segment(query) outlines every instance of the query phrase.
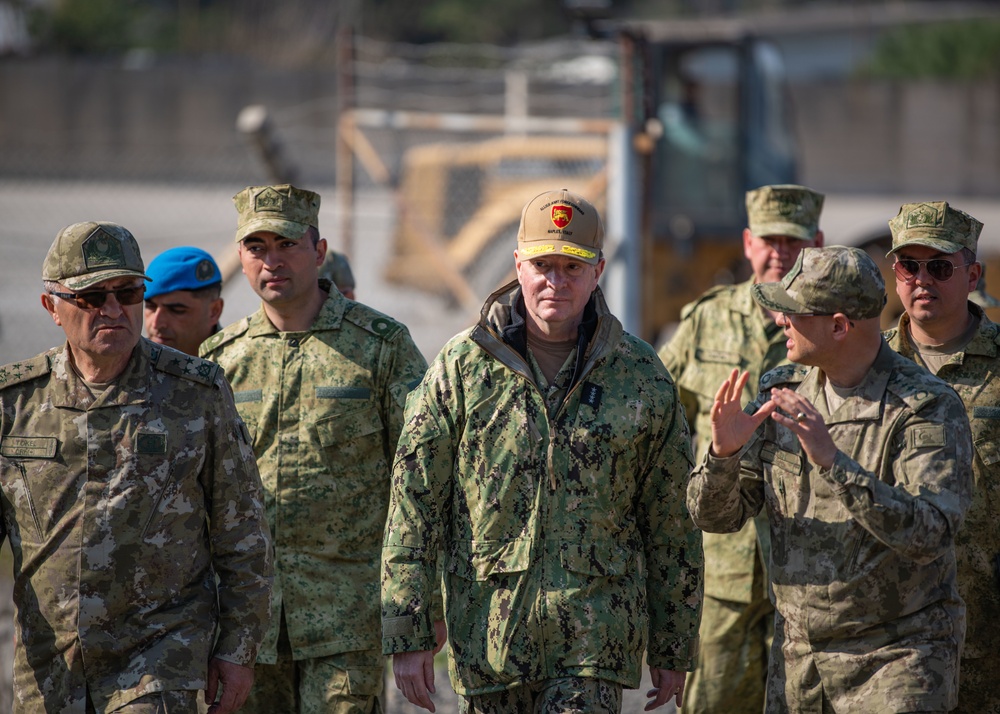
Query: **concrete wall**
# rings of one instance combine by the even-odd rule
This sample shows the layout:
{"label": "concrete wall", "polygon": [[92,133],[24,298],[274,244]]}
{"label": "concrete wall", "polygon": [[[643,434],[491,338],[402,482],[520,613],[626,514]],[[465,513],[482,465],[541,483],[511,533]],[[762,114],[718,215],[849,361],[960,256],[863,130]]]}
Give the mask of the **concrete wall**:
{"label": "concrete wall", "polygon": [[[108,63],[47,59],[11,60],[0,61],[0,177],[51,178],[99,178],[247,183],[267,176],[234,124],[244,105],[261,102],[271,109],[292,160],[301,165],[303,181],[314,184],[333,182],[336,75],[332,70],[304,72],[257,68],[222,62],[171,62],[134,70]],[[792,85],[790,94],[802,155],[802,182],[832,192],[988,196],[1000,195],[1000,82],[961,84],[830,80]],[[358,90],[391,107],[393,92],[379,90],[374,79]]]}

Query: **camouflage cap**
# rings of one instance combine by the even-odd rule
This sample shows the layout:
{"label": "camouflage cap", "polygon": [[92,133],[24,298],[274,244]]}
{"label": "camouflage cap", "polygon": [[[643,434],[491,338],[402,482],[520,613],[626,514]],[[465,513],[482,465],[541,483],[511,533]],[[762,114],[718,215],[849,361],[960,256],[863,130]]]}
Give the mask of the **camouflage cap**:
{"label": "camouflage cap", "polygon": [[99,221],[93,221],[73,224],[61,230],[50,247],[43,264],[41,279],[60,283],[70,290],[79,291],[105,280],[122,277],[133,277],[145,279],[144,266],[139,247],[133,235],[124,227],[114,223]]}
{"label": "camouflage cap", "polygon": [[770,310],[787,314],[825,314],[844,313],[848,318],[861,320],[878,317],[886,303],[885,285],[879,268],[868,254],[857,248],[840,246],[822,248],[804,248],[792,268],[780,282],[765,283],[752,286],[752,295],[757,303]]}
{"label": "camouflage cap", "polygon": [[562,255],[595,265],[600,261],[604,238],[604,228],[601,219],[593,205],[581,196],[566,189],[546,191],[531,199],[523,208],[517,237],[519,259],[526,260],[546,255]]}
{"label": "camouflage cap", "polygon": [[320,203],[320,196],[314,192],[297,188],[289,184],[270,186],[249,186],[234,196],[233,200],[238,212],[238,225],[235,241],[239,242],[254,232],[269,231],[287,238],[298,240],[305,234],[309,227],[318,228],[318,214]]}
{"label": "camouflage cap", "polygon": [[788,184],[786,185],[768,185],[746,192],[746,206],[749,230],[758,237],[781,235],[804,240],[812,240],[817,235],[819,219],[825,196],[804,186]]}
{"label": "camouflage cap", "polygon": [[957,252],[966,247],[976,253],[978,240],[983,224],[965,212],[951,207],[946,201],[936,201],[905,204],[901,206],[898,214],[888,222],[892,236],[892,247],[887,256],[908,245],[923,245],[948,254]]}
{"label": "camouflage cap", "polygon": [[324,261],[319,270],[319,278],[325,278],[331,280],[339,289],[356,288],[355,281],[349,262],[344,254],[328,249]]}

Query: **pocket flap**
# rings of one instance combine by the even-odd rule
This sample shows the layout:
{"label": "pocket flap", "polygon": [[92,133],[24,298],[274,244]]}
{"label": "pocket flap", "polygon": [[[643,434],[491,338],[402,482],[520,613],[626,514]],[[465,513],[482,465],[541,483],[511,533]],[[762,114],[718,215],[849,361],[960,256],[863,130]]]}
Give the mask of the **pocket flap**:
{"label": "pocket flap", "polygon": [[975,442],[975,448],[980,458],[986,466],[991,466],[1000,461],[1000,443],[992,439],[980,439]]}
{"label": "pocket flap", "polygon": [[492,575],[526,571],[530,560],[531,548],[531,539],[517,539],[509,541],[460,541],[451,543],[448,571],[467,580],[475,581],[488,579]]}
{"label": "pocket flap", "polygon": [[368,404],[367,408],[323,418],[316,421],[315,425],[321,446],[327,447],[379,432],[382,428],[381,420],[375,407]]}
{"label": "pocket flap", "polygon": [[602,577],[622,575],[629,571],[629,565],[632,558],[628,551],[616,545],[609,543],[596,543],[592,544],[568,544],[564,545],[560,555],[562,564],[568,571]]}

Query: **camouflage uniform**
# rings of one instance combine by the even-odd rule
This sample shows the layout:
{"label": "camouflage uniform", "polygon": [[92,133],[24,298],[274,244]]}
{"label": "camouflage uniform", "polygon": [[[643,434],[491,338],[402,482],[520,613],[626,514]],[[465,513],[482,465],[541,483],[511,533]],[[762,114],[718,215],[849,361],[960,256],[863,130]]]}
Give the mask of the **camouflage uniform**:
{"label": "camouflage uniform", "polygon": [[[773,607],[768,596],[766,573],[768,533],[766,517],[761,513],[758,528],[750,521],[736,534],[703,533],[705,560],[705,603],[700,631],[701,645],[697,667],[686,685],[683,708],[684,712],[717,712],[759,714],[764,698],[768,651],[773,629]],[[683,310],[678,330],[658,354],[673,377],[695,435],[698,461],[706,455],[711,439],[710,412],[717,389],[735,367],[751,373],[743,397],[744,404],[753,399],[753,387],[764,373],[788,360],[784,333],[750,297],[751,280],[738,285],[713,288]]]}
{"label": "camouflage uniform", "polygon": [[[938,370],[937,376],[949,383],[962,398],[971,426],[974,446],[973,469],[975,488],[972,504],[956,537],[959,590],[967,608],[967,635],[962,656],[962,685],[959,692],[959,710],[971,713],[1000,712],[1000,686],[996,677],[1000,671],[1000,653],[997,648],[1000,643],[1000,559],[1000,532],[996,527],[1000,514],[1000,380],[996,377],[1000,364],[1000,327],[989,320],[980,307],[969,302],[969,310],[980,320],[978,332],[971,342]],[[909,317],[904,313],[897,327],[884,333],[889,345],[903,356],[923,364],[909,337]],[[975,672],[992,674],[981,679],[980,687],[973,687],[968,680]]]}
{"label": "camouflage uniform", "polygon": [[519,287],[513,282],[489,297],[479,325],[453,338],[438,355],[420,387],[408,398],[405,427],[397,451],[383,553],[383,651],[388,654],[431,649],[434,640],[428,611],[439,545],[444,552],[446,617],[449,627],[451,677],[455,690],[467,699],[534,682],[569,677],[596,678],[630,687],[639,686],[642,648],[647,647],[652,668],[690,670],[697,650],[697,626],[701,600],[701,540],[679,495],[690,466],[689,432],[671,380],[649,345],[625,333],[596,289],[584,314],[575,354],[554,378],[552,389],[540,389],[537,364],[526,356],[526,333]]}
{"label": "camouflage uniform", "polygon": [[[279,664],[278,637],[284,627],[294,661],[354,653],[343,687],[353,695],[369,699],[381,693],[383,661],[379,648],[378,571],[381,539],[389,495],[390,462],[401,427],[406,394],[421,379],[427,364],[402,324],[331,289],[309,331],[282,333],[275,328],[262,309],[203,342],[201,354],[220,362],[234,388],[238,408],[250,430],[265,489],[266,510],[272,528],[276,554],[273,619],[258,661],[267,665]],[[274,703],[274,711],[288,709],[288,700]]]}
{"label": "camouflage uniform", "polygon": [[14,555],[18,645],[15,657],[16,712],[84,712],[89,698],[98,712],[108,712],[160,691],[204,689],[210,657],[252,667],[269,615],[271,568],[269,533],[264,521],[261,486],[246,430],[235,409],[230,389],[217,365],[141,339],[123,372],[96,401],[70,364],[67,346],[53,349],[32,359],[0,368],[0,540],[9,535]]}
{"label": "camouflage uniform", "polygon": [[743,453],[727,458],[708,457],[693,473],[688,489],[688,505],[699,527],[718,532],[736,531],[766,505],[771,529],[770,577],[777,611],[768,683],[767,712],[877,711],[882,712],[946,711],[957,702],[958,658],[964,635],[964,607],[957,590],[954,539],[971,498],[971,443],[964,408],[954,392],[939,380],[882,344],[871,370],[856,390],[833,414],[828,414],[820,369],[782,366],[762,377],[759,395],[745,411],[757,411],[769,398],[770,389],[783,386],[800,392],[819,410],[839,450],[832,469],[819,469],[807,459],[796,434],[767,418]]}

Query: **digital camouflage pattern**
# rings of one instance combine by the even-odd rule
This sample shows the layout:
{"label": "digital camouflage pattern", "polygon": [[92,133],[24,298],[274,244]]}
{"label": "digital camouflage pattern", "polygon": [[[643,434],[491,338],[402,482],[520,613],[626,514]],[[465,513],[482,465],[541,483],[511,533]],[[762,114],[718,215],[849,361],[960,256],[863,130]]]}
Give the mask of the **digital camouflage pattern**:
{"label": "digital camouflage pattern", "polygon": [[817,314],[830,315],[843,312],[848,318],[861,320],[878,317],[886,303],[884,281],[878,267],[866,253],[858,248],[838,246],[823,248],[808,247],[801,250],[794,265],[780,282],[757,284],[752,287],[752,297],[764,307],[773,311],[788,314]]}
{"label": "digital camouflage pattern", "polygon": [[141,339],[124,371],[96,401],[70,364],[66,345],[0,369],[0,541],[9,536],[14,558],[18,645],[15,657],[15,712],[84,712],[88,692],[98,712],[111,711],[153,691],[204,689],[211,656],[252,667],[269,617],[272,568],[268,530],[264,521],[262,491],[246,428],[236,412],[231,390],[217,365]]}
{"label": "digital camouflage pattern", "polygon": [[866,378],[832,415],[827,411],[821,370],[789,365],[772,370],[761,379],[759,395],[745,411],[755,411],[767,401],[772,387],[794,388],[819,410],[838,449],[832,469],[819,469],[809,462],[795,434],[767,418],[742,454],[723,459],[708,456],[693,472],[688,488],[688,505],[698,527],[715,532],[735,531],[766,506],[771,530],[771,583],[777,612],[768,683],[767,712],[865,711],[891,712],[950,711],[957,703],[959,656],[965,631],[965,611],[956,584],[955,538],[972,497],[972,443],[964,408],[953,389],[883,344]]}
{"label": "digital camouflage pattern", "polygon": [[824,200],[823,195],[806,187],[792,184],[764,186],[746,193],[745,202],[748,218],[748,228],[754,235],[761,237],[781,235],[804,240],[813,240],[818,232],[818,224]]}
{"label": "digital camouflage pattern", "polygon": [[237,407],[252,433],[254,450],[265,488],[265,503],[276,551],[274,618],[258,658],[262,664],[276,664],[280,613],[284,613],[293,659],[300,660],[368,649],[375,652],[372,666],[380,668],[379,557],[389,495],[390,465],[400,431],[406,394],[420,381],[427,364],[402,324],[360,303],[351,302],[332,289],[308,332],[278,332],[262,309],[219,332],[201,345],[201,354],[221,364],[235,391]]}
{"label": "digital camouflage pattern", "polygon": [[526,684],[512,688],[459,700],[459,714],[509,714],[522,712],[536,714],[620,714],[622,710],[622,685],[611,681],[577,677],[562,677]]}
{"label": "digital camouflage pattern", "polygon": [[556,388],[542,392],[529,361],[501,336],[525,335],[523,318],[513,306],[521,301],[516,281],[489,298],[478,325],[450,340],[435,359],[420,387],[408,398],[405,425],[396,454],[382,565],[383,652],[428,651],[435,644],[428,609],[436,576],[438,551],[443,551],[451,678],[456,692],[466,697],[498,691],[524,683],[570,676],[603,679],[635,688],[639,683],[642,651],[647,646],[649,666],[680,671],[692,668],[697,649],[697,629],[701,600],[702,541],[687,512],[682,495],[691,459],[688,428],[670,377],[649,345],[625,333],[596,289],[590,304],[594,332],[579,361],[570,359],[553,381]]}
{"label": "digital camouflage pattern", "polygon": [[251,234],[260,231],[270,231],[284,237],[296,240],[302,238],[310,227],[318,229],[318,215],[321,199],[317,193],[286,184],[271,186],[251,186],[244,189],[232,198],[238,214],[238,225],[235,240],[238,243]]}
{"label": "digital camouflage pattern", "polygon": [[952,207],[945,201],[903,204],[895,217],[888,222],[893,239],[889,255],[906,246],[913,245],[926,246],[947,254],[955,253],[965,248],[975,253],[977,249],[977,243],[983,224],[965,212]]}
{"label": "digital camouflage pattern", "polygon": [[[996,527],[1000,518],[1000,380],[997,376],[1000,365],[1000,327],[990,321],[979,307],[970,303],[969,309],[980,320],[977,334],[967,346],[938,369],[937,376],[951,385],[962,399],[971,427],[974,448],[972,470],[975,486],[972,502],[961,529],[956,536],[958,587],[966,606],[967,635],[962,656],[962,671],[958,711],[972,713],[1000,711],[1000,649],[1000,530]],[[897,327],[884,333],[889,345],[905,357],[925,366],[909,337],[909,317],[904,313]],[[974,668],[978,671],[992,671],[993,676],[972,684],[967,676]]]}
{"label": "digital camouflage pattern", "polygon": [[[748,521],[738,533],[703,533],[706,601],[700,630],[701,648],[697,668],[686,685],[683,710],[687,712],[725,711],[729,714],[759,714],[763,709],[766,660],[773,609],[767,593],[766,570],[769,532],[765,515],[761,514],[756,525]],[[705,456],[711,441],[710,413],[717,390],[735,367],[751,374],[741,399],[744,405],[754,397],[755,386],[764,373],[788,360],[784,333],[751,298],[751,280],[738,285],[715,287],[682,310],[680,323],[672,338],[658,353],[676,383],[689,422],[693,427],[698,462]],[[737,619],[732,616],[737,603],[745,605]],[[709,598],[726,602],[709,606]]]}
{"label": "digital camouflage pattern", "polygon": [[125,277],[146,278],[138,244],[129,230],[117,224],[106,222],[83,222],[68,226],[59,232],[51,245],[43,263],[42,280],[60,283],[70,290],[79,291],[106,280]]}

